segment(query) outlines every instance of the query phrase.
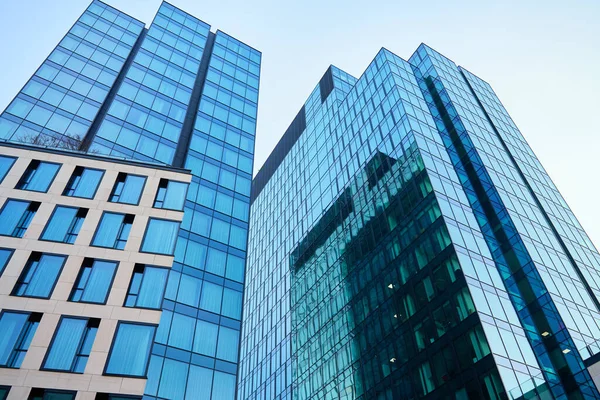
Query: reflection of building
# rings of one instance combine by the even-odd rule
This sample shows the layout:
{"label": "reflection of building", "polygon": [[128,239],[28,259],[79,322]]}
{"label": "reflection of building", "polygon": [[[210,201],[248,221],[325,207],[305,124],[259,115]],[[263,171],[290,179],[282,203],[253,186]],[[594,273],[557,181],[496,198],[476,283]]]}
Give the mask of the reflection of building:
{"label": "reflection of building", "polygon": [[[184,213],[169,274],[160,278],[168,284],[158,305],[163,311],[154,339],[147,371],[132,385],[132,392],[150,399],[202,398],[220,400],[233,399],[235,395],[249,212],[261,53],[221,31],[211,32],[209,25],[166,2],[161,3],[155,18],[149,26],[99,1],[94,0],[15,98],[0,116],[0,140],[87,151],[96,155],[105,155],[144,162],[159,169],[167,165],[191,170],[192,176],[188,191],[179,191],[169,198],[170,187],[161,185],[159,203],[166,204],[176,201]],[[65,379],[79,378],[62,372],[54,374]],[[102,390],[119,393],[120,389],[114,385]],[[53,381],[47,381],[46,388],[59,388]],[[122,181],[120,188],[136,183]],[[141,266],[133,273],[140,274],[145,270]],[[0,247],[11,247],[1,239]],[[1,310],[10,306],[0,301]],[[161,230],[160,234],[168,235],[170,230]]]}
{"label": "reflection of building", "polygon": [[312,398],[368,399],[372,398],[529,399],[600,399],[595,383],[598,368],[600,256],[488,85],[430,48],[422,44],[408,62],[383,49],[358,80],[334,67],[329,68],[253,182],[248,278],[238,391],[241,398],[307,399]]}
{"label": "reflection of building", "polygon": [[183,217],[182,202],[172,201],[186,191],[191,177],[188,171],[136,161],[15,144],[3,143],[0,147],[0,283],[0,399],[7,399],[50,398],[58,391],[65,391],[61,399],[89,398],[93,400],[98,392],[142,396],[153,338],[162,313],[160,309],[180,224]]}

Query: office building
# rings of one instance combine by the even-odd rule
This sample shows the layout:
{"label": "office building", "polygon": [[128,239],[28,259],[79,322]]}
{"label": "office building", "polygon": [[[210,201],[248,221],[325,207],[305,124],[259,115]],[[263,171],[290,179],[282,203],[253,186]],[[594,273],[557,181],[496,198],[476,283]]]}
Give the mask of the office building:
{"label": "office building", "polygon": [[[233,399],[235,395],[245,271],[247,237],[261,53],[222,31],[213,32],[208,24],[166,2],[161,4],[152,23],[146,29],[143,23],[98,0],[94,0],[0,116],[0,138],[7,142],[84,151],[96,157],[106,156],[141,164],[146,168],[156,165],[156,174],[146,170],[147,176],[160,176],[159,169],[190,170],[189,187],[172,187],[168,180],[158,182],[160,197],[153,198],[156,187],[144,186],[142,197],[148,196],[168,209],[173,202],[184,211],[171,262],[161,257],[159,265],[172,267],[162,279],[166,286],[157,311],[147,312],[132,299],[140,320],[159,325],[153,331],[149,358],[134,378],[124,378],[121,387],[114,384],[103,389],[113,394],[126,393],[150,399]],[[30,363],[27,354],[23,362],[30,369],[43,369],[45,376],[59,376],[42,380],[14,382],[7,378],[14,371],[0,369],[2,385],[11,386],[8,399],[21,398],[29,387],[31,399],[41,398],[39,390],[67,390],[67,382],[81,382],[68,388],[82,393],[93,392],[118,368],[100,371],[101,357],[86,366],[78,365],[75,371],[53,372],[53,368],[40,366],[39,355],[46,340],[38,329],[30,334],[38,352]],[[131,314],[129,308],[122,313],[86,314],[85,306],[81,314],[94,319],[91,328],[107,329],[103,325]],[[2,310],[20,311],[10,292],[0,304]],[[45,308],[58,321],[70,309],[54,305]],[[173,230],[157,226],[160,242],[168,245]],[[172,213],[140,205],[140,215],[166,215]],[[132,266],[143,285],[144,264],[155,265],[146,257],[140,257],[142,267]],[[12,191],[2,196],[41,203],[27,192],[16,195]],[[122,275],[119,285],[128,284],[131,277],[119,266],[115,281]],[[14,242],[0,238],[0,246],[16,252]],[[93,376],[99,384],[85,386],[83,377]],[[118,175],[123,188],[137,183],[127,181],[126,176]],[[6,271],[14,274],[18,265],[11,262]],[[62,199],[52,197],[48,200],[62,205]],[[24,311],[38,313],[43,310],[20,308]],[[132,209],[124,214],[135,216],[137,211]],[[42,312],[40,326],[46,316]],[[44,331],[45,335],[61,335]]]}
{"label": "office building", "polygon": [[331,65],[253,180],[250,231],[238,391],[239,399],[599,399],[600,256],[489,84],[424,44],[406,61],[383,48],[358,79]]}

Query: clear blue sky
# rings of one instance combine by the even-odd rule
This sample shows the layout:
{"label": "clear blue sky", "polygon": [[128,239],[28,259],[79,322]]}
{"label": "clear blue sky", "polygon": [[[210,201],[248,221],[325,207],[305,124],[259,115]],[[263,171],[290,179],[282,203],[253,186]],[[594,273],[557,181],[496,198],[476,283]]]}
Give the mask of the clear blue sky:
{"label": "clear blue sky", "polygon": [[[382,46],[407,59],[422,41],[426,43],[489,82],[493,87],[576,214],[596,244],[600,246],[600,154],[600,129],[597,120],[600,110],[600,4],[598,0],[548,1],[503,0],[499,1],[409,1],[307,0],[299,1],[255,0],[170,0],[173,4],[258,49],[263,52],[255,165],[258,170],[328,66],[333,64],[358,77]],[[0,110],[4,109],[12,98],[87,6],[88,0],[0,0]],[[149,24],[160,4],[160,0],[104,0],[110,4]]]}

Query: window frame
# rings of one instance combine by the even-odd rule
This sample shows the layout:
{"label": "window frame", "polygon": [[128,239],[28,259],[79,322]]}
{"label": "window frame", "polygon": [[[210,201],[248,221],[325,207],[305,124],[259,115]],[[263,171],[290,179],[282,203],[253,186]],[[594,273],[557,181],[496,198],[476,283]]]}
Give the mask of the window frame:
{"label": "window frame", "polygon": [[[56,287],[62,273],[65,265],[69,255],[52,253],[32,251],[29,256],[15,283],[13,288],[9,296],[25,298],[47,299],[45,300],[51,299],[53,293]],[[32,257],[35,253],[40,254],[40,258],[36,261],[39,263],[44,255],[47,255],[63,257],[62,265],[59,269],[56,279],[51,288],[48,297],[35,296],[27,295],[16,295],[18,286],[23,284],[22,279],[26,276],[29,271],[27,266],[32,262]]]}
{"label": "window frame", "polygon": [[[146,185],[148,180],[148,176],[129,173],[123,172],[119,172],[116,178],[108,198],[107,202],[112,203],[119,204],[123,204],[135,206],[139,206],[139,204],[143,195],[144,191]],[[129,203],[119,202],[120,198],[122,194],[123,188],[121,189],[121,193],[117,195],[119,200],[115,201],[111,199],[115,196],[115,193],[120,180],[119,180],[121,176],[125,176],[125,179],[123,181],[123,186],[125,185],[128,176],[132,176],[137,177],[144,178],[144,182],[142,186],[136,203]]]}
{"label": "window frame", "polygon": [[[51,340],[48,345],[39,370],[42,371],[47,371],[82,375],[85,371],[85,367],[83,372],[75,372],[74,369],[77,363],[77,358],[81,357],[80,352],[82,347],[85,343],[90,328],[94,328],[91,324],[97,324],[96,329],[96,336],[98,332],[100,320],[102,319],[82,316],[61,315],[59,320],[54,330]],[[45,365],[50,354],[52,347],[57,336],[62,323],[66,319],[82,320],[86,321],[85,329],[81,337],[71,364],[71,368],[68,370],[50,368],[46,368]],[[88,362],[90,355],[87,355]],[[90,353],[91,355],[91,348]],[[87,367],[87,360],[86,365]]]}
{"label": "window frame", "polygon": [[[148,379],[148,372],[150,365],[150,361],[152,354],[152,348],[154,345],[156,336],[158,329],[158,324],[145,323],[134,321],[127,321],[119,320],[113,335],[110,348],[106,358],[105,364],[103,370],[102,376],[108,376],[128,378],[139,379]],[[108,367],[114,348],[121,325],[138,325],[142,326],[153,327],[154,329],[152,337],[149,342],[150,342],[150,346],[147,357],[145,370],[143,375],[130,375],[110,373],[107,372]]]}
{"label": "window frame", "polygon": [[[12,354],[17,351],[22,351],[26,353],[28,351],[29,347],[25,350],[18,349],[18,343],[21,343],[26,336],[27,336],[26,332],[31,329],[31,324],[35,322],[40,323],[43,314],[36,312],[30,312],[22,310],[2,309],[0,312],[0,321],[2,316],[6,313],[27,315],[26,327],[25,324],[19,333],[19,338],[18,336],[17,342],[11,351],[11,355],[8,359],[12,358]],[[16,369],[20,369],[20,364],[19,367],[11,366],[9,362],[9,364],[0,366],[0,368]],[[36,321],[31,321],[32,317],[38,320]],[[36,329],[37,332],[37,326]]]}
{"label": "window frame", "polygon": [[[166,256],[170,257],[174,257],[174,255],[179,235],[181,229],[181,221],[172,220],[164,218],[152,217],[150,216],[147,221],[146,224],[139,249],[140,253]],[[144,245],[145,243],[146,237],[150,224],[152,220],[164,221],[168,222],[177,223],[178,225],[177,232],[175,235],[175,239],[172,246],[170,253],[162,253],[147,251],[143,250]]]}
{"label": "window frame", "polygon": [[[187,200],[187,194],[189,190],[190,182],[185,182],[172,179],[160,178],[155,197],[154,196],[153,206],[151,207],[158,209],[170,210],[175,211],[179,211],[183,212],[184,207]],[[186,189],[184,195],[183,201],[183,205],[181,209],[178,209],[161,206],[157,206],[158,198],[163,182],[166,182],[166,187],[164,187],[165,191],[165,198],[167,193],[169,183],[172,182],[184,184],[186,185]],[[160,200],[161,204],[164,204],[165,199]]]}
{"label": "window frame", "polygon": [[[74,169],[62,193],[62,196],[69,197],[93,200],[97,194],[105,174],[106,170],[96,168],[92,168],[78,165]],[[88,197],[69,195],[66,193],[71,190],[75,191],[75,189],[70,188],[76,176],[78,176],[74,174],[77,172],[78,168],[81,168],[81,172],[80,176],[79,174],[80,180],[85,169],[99,171],[102,173],[99,180],[98,184],[95,189],[92,197]]]}
{"label": "window frame", "polygon": [[[0,233],[0,237],[4,236],[5,237],[23,238],[24,235],[27,231],[41,204],[40,202],[34,201],[30,201],[22,199],[7,198],[0,209],[0,217],[4,211],[6,207],[11,201],[16,202],[26,203],[28,204],[27,208],[19,220],[13,231],[13,233],[23,229],[23,233],[19,235],[11,234],[9,235]],[[26,215],[28,218],[31,214],[31,219],[27,222],[27,226],[23,228],[23,220]],[[35,208],[35,210],[31,210],[31,208]]]}
{"label": "window frame", "polygon": [[[111,260],[88,257],[85,257],[81,265],[76,279],[74,283],[68,298],[67,302],[86,304],[95,304],[106,305],[108,298],[110,295],[120,264],[120,261]],[[72,299],[78,289],[77,286],[84,272],[85,268],[88,268],[87,263],[90,263],[90,268],[93,268],[93,266],[96,261],[107,262],[116,264],[114,273],[110,282],[108,286],[108,289],[103,302],[95,302],[80,300],[76,301]],[[85,286],[82,290],[85,291]]]}
{"label": "window frame", "polygon": [[[110,211],[104,211],[102,214],[90,243],[90,247],[104,248],[107,249],[119,250],[123,251],[124,250],[129,238],[129,233],[122,250],[115,246],[119,241],[123,241],[120,238],[123,232],[123,229],[126,222],[124,221],[130,217],[131,217],[131,226],[130,231],[133,226],[133,222],[135,221],[135,214],[122,213],[118,212]],[[123,215],[123,220],[115,238],[115,241],[112,247],[102,246],[95,244],[94,243],[98,234],[102,220],[106,214],[110,214]]]}
{"label": "window frame", "polygon": [[[44,228],[38,240],[43,241],[55,243],[70,244],[74,244],[80,232],[82,227],[80,226],[76,234],[72,234],[72,230],[76,225],[78,218],[81,218],[83,224],[90,209],[81,207],[69,206],[57,204],[54,208],[44,227]],[[70,223],[68,231],[66,232],[65,239],[72,235],[75,235],[75,238],[72,243],[67,240],[63,240],[61,241],[43,238],[56,212],[59,207],[64,208],[76,209],[77,211],[74,218]],[[78,215],[81,213],[85,215],[82,216]]]}
{"label": "window frame", "polygon": [[[75,400],[77,393],[76,391],[46,388],[32,387],[26,400],[35,400],[35,398],[41,396],[42,400],[46,400],[48,394],[69,394],[73,396],[72,399]],[[39,394],[34,392],[41,392]]]}
{"label": "window frame", "polygon": [[[166,292],[169,275],[170,267],[157,266],[152,264],[146,264],[136,263],[132,272],[129,283],[125,298],[123,302],[123,307],[126,308],[142,309],[149,310],[162,310],[162,305],[164,301],[164,297]],[[144,280],[144,273],[146,268],[152,268],[163,269],[167,271],[167,278],[163,287],[161,295],[161,305],[157,308],[138,306],[137,301],[139,297],[139,289],[136,295],[136,305],[132,306],[126,306],[127,300],[130,294],[131,287],[133,283],[133,279],[137,268],[138,270],[141,266],[142,270],[142,278],[140,282],[140,290]]]}
{"label": "window frame", "polygon": [[0,246],[0,250],[8,250],[9,252],[9,254],[4,265],[2,266],[0,266],[0,277],[1,277],[5,269],[8,265],[9,264],[11,259],[14,254],[16,249],[1,247]]}
{"label": "window frame", "polygon": [[10,159],[12,159],[12,161],[9,166],[7,170],[6,169],[6,173],[4,176],[0,176],[0,184],[1,184],[11,171],[14,166],[17,159],[17,157],[9,156],[5,154],[1,154],[0,157]]}
{"label": "window frame", "polygon": [[[47,193],[52,186],[63,164],[61,163],[32,159],[23,173],[21,177],[17,183],[14,189],[33,192],[42,193]],[[30,179],[34,177],[38,167],[42,163],[55,165],[59,166],[56,172],[48,184],[48,188],[44,191],[34,190],[26,188],[20,187],[25,184],[26,184],[25,179],[27,175],[30,171],[34,174],[27,178]],[[34,172],[30,170],[33,169],[32,164],[37,163]]]}

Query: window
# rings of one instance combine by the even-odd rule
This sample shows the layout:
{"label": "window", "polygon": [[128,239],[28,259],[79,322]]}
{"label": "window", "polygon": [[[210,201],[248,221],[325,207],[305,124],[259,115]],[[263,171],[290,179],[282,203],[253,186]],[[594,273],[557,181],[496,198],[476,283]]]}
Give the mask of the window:
{"label": "window", "polygon": [[118,177],[109,199],[110,202],[114,202],[138,205],[142,191],[146,181],[146,177],[122,173],[119,173]]}
{"label": "window", "polygon": [[106,304],[109,292],[118,264],[115,262],[85,258],[74,287],[70,296],[69,300],[75,302]]}
{"label": "window", "polygon": [[8,311],[3,311],[0,315],[0,331],[2,334],[0,337],[0,367],[19,368],[24,358],[41,318],[41,314],[37,313],[27,313]]}
{"label": "window", "polygon": [[36,388],[32,388],[28,400],[75,400],[76,392],[59,390]]}
{"label": "window", "polygon": [[0,248],[0,276],[1,276],[12,255],[14,251],[13,249]]}
{"label": "window", "polygon": [[146,375],[151,346],[155,335],[156,326],[130,323],[119,322],[105,369],[105,375],[114,375],[140,377],[145,377]]}
{"label": "window", "polygon": [[111,248],[123,250],[124,249],[135,216],[128,214],[120,214],[108,212],[104,212],[101,220],[94,237],[92,244],[94,246]]}
{"label": "window", "polygon": [[91,319],[68,317],[62,317],[51,343],[43,365],[43,369],[58,371],[64,371],[76,373],[83,373],[97,332],[100,320],[92,318]]}
{"label": "window", "polygon": [[[1,183],[7,174],[14,163],[16,159],[17,158],[5,156],[0,156],[0,183]],[[1,395],[0,399],[2,399]]]}
{"label": "window", "polygon": [[77,197],[91,199],[94,197],[104,173],[104,171],[95,169],[79,167],[78,165],[74,171],[63,193],[64,196]]}
{"label": "window", "polygon": [[26,265],[17,282],[13,290],[12,295],[17,296],[26,297],[49,298],[54,288],[55,284],[64,264],[66,257],[57,255],[47,254],[32,252]]}
{"label": "window", "polygon": [[10,390],[10,387],[4,386],[0,386],[0,400],[6,400],[7,397]]}
{"label": "window", "polygon": [[77,208],[61,206],[57,206],[49,220],[42,234],[41,239],[58,242],[73,244],[75,241],[89,209],[81,208]]}
{"label": "window", "polygon": [[163,297],[168,273],[168,269],[136,264],[133,273],[125,302],[125,307],[132,307],[160,309]]}
{"label": "window", "polygon": [[42,162],[38,160],[32,160],[16,187],[17,189],[41,192],[47,192],[47,191],[55,177],[60,167],[60,164],[46,162]]}
{"label": "window", "polygon": [[20,238],[23,236],[40,205],[38,202],[30,202],[8,199],[5,203],[0,214],[0,235],[10,236]]}
{"label": "window", "polygon": [[146,230],[140,251],[167,255],[173,255],[180,223],[176,221],[164,220],[160,219],[150,218]]}
{"label": "window", "polygon": [[117,395],[113,394],[101,393],[97,393],[95,399],[96,400],[140,400],[143,398],[139,396],[137,396]]}
{"label": "window", "polygon": [[161,208],[182,211],[184,205],[188,183],[173,181],[161,178],[157,194],[154,204],[154,208]]}

